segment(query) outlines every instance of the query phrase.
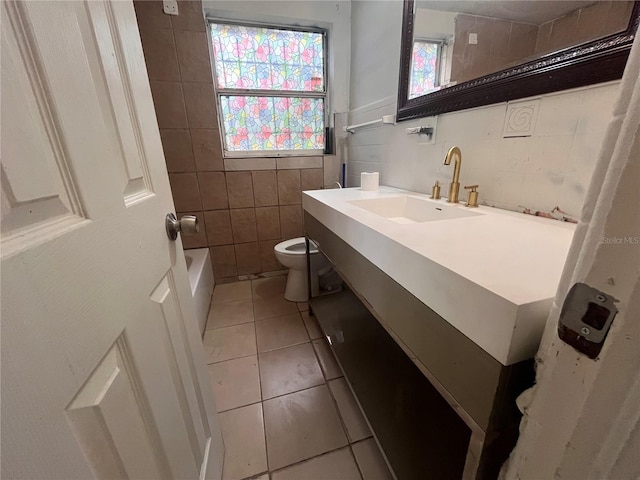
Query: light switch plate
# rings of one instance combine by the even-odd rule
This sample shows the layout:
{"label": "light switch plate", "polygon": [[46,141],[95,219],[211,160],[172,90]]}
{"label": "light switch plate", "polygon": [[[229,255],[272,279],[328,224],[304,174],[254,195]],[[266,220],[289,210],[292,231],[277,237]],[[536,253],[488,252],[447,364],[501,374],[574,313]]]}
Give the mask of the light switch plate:
{"label": "light switch plate", "polygon": [[474,45],[478,43],[478,37],[477,33],[469,33],[469,36],[468,43]]}
{"label": "light switch plate", "polygon": [[178,4],[177,0],[163,0],[163,10],[165,14],[172,15],[178,15]]}

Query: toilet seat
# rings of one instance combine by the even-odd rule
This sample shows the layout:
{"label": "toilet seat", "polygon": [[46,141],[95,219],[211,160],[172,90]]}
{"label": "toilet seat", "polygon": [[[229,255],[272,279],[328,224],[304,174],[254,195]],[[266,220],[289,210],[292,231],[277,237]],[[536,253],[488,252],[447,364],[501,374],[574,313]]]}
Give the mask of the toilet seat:
{"label": "toilet seat", "polygon": [[[274,248],[275,252],[282,255],[306,255],[306,250],[305,237],[298,237],[278,243]],[[319,253],[318,252],[317,246],[310,240],[310,253],[313,254]]]}

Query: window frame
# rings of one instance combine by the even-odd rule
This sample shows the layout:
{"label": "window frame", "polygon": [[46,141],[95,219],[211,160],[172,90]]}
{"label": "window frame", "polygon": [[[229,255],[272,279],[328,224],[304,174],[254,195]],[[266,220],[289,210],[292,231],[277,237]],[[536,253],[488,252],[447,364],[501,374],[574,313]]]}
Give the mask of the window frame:
{"label": "window frame", "polygon": [[411,91],[411,74],[413,70],[413,50],[416,43],[425,43],[436,44],[438,50],[436,63],[434,87],[438,87],[434,91],[439,90],[442,84],[441,80],[442,64],[444,48],[446,43],[444,39],[426,38],[419,37],[414,39],[411,46],[412,53],[409,71],[409,81],[406,94],[408,99],[417,98],[422,95],[415,97],[410,97]]}
{"label": "window frame", "polygon": [[[329,81],[328,30],[320,27],[298,26],[260,22],[227,19],[219,17],[206,16],[207,32],[210,51],[214,91],[215,90],[218,121],[223,154],[223,158],[268,158],[291,157],[312,157],[326,154],[327,146],[327,133],[329,125],[330,98]],[[273,90],[255,89],[219,88],[215,57],[212,44],[212,23],[230,25],[292,31],[297,32],[308,32],[321,34],[323,42],[323,78],[324,92],[306,92],[290,90]],[[325,141],[324,148],[320,149],[285,150],[258,150],[236,151],[227,149],[227,137],[221,114],[221,96],[246,96],[316,98],[321,98],[325,101],[323,115],[324,119]]]}

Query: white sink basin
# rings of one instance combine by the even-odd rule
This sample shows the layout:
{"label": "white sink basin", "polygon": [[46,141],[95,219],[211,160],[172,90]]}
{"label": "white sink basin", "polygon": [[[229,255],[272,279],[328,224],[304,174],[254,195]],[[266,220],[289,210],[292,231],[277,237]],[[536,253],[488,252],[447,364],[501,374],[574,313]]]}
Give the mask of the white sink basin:
{"label": "white sink basin", "polygon": [[394,222],[401,224],[405,224],[420,223],[477,216],[483,214],[472,211],[461,206],[448,206],[443,203],[426,200],[410,196],[397,196],[399,197],[379,198],[348,201],[348,203],[380,216]]}
{"label": "white sink basin", "polygon": [[[358,188],[331,189],[303,192],[304,210],[409,292],[503,365],[510,365],[535,356],[553,302],[575,228],[573,224],[482,206],[474,208],[429,199],[424,195],[381,185],[377,192],[362,191]],[[413,331],[411,325],[403,325],[404,332]],[[358,263],[349,266],[355,274]],[[397,225],[398,220],[411,225]]]}

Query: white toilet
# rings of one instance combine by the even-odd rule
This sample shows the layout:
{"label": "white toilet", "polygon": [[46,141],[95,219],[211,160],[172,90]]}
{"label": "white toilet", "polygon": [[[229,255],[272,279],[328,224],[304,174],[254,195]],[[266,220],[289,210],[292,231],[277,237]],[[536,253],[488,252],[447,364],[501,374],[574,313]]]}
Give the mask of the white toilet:
{"label": "white toilet", "polygon": [[[289,269],[286,288],[284,296],[288,301],[301,302],[307,301],[308,297],[307,282],[307,267],[305,237],[298,237],[278,243],[274,248],[276,258],[281,264]],[[320,253],[314,243],[310,240],[311,268],[311,283],[312,295],[317,295],[318,291],[318,273],[329,265],[327,260]]]}

